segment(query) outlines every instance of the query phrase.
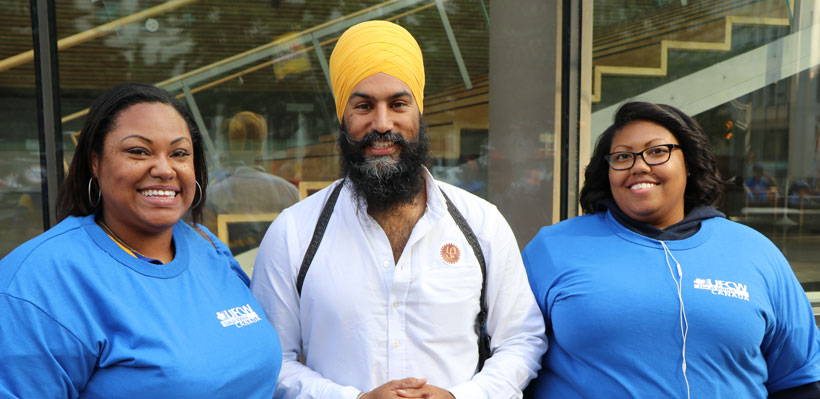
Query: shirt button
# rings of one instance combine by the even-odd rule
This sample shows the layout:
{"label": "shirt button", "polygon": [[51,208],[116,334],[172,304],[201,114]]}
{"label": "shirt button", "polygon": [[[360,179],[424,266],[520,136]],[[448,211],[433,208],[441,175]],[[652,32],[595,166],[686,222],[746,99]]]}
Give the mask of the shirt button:
{"label": "shirt button", "polygon": [[396,349],[398,348],[400,344],[399,343],[398,341],[394,341],[393,344],[393,348]]}
{"label": "shirt button", "polygon": [[392,305],[394,309],[398,309],[399,305],[399,302],[395,301],[397,302],[393,302],[393,305]]}
{"label": "shirt button", "polygon": [[383,266],[384,268],[388,268],[390,266],[390,262],[388,261],[384,261]]}

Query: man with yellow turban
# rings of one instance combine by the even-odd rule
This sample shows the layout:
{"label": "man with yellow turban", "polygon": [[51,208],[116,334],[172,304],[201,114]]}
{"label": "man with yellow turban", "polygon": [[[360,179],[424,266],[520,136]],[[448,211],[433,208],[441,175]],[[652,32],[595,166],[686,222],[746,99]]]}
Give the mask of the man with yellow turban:
{"label": "man with yellow turban", "polygon": [[411,34],[397,24],[373,20],[350,27],[340,38],[330,58],[330,74],[340,126],[339,144],[342,154],[342,179],[282,212],[270,227],[260,247],[251,288],[280,335],[284,360],[274,398],[429,398],[521,398],[523,388],[535,375],[547,346],[542,317],[530,289],[517,244],[509,226],[493,205],[456,187],[435,180],[425,166],[429,157],[429,140],[422,117],[425,79],[421,51]]}

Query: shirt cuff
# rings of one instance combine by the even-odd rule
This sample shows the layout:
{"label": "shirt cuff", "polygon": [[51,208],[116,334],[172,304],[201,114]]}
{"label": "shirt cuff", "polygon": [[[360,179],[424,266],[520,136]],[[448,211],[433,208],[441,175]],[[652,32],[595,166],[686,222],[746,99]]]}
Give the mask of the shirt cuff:
{"label": "shirt cuff", "polygon": [[469,381],[448,389],[448,391],[457,399],[476,399],[487,398],[486,393],[480,385],[474,381]]}
{"label": "shirt cuff", "polygon": [[342,387],[339,393],[342,394],[338,397],[340,398],[349,399],[355,399],[359,398],[357,397],[363,392],[358,389],[354,387],[350,386],[346,386]]}

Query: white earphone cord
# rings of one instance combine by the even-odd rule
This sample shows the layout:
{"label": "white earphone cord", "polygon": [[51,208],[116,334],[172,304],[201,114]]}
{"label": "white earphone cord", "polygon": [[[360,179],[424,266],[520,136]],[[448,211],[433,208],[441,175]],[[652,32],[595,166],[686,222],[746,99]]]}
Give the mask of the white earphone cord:
{"label": "white earphone cord", "polygon": [[[664,241],[659,241],[664,249],[665,257],[669,272],[675,283],[680,304],[679,314],[682,339],[682,365],[681,367],[687,391],[687,399],[690,399],[690,389],[687,374],[686,351],[686,342],[688,334],[688,321],[686,317],[684,302],[682,298],[682,269],[679,263],[669,249]],[[672,269],[669,259],[670,257],[674,260],[678,274],[677,279]]]}

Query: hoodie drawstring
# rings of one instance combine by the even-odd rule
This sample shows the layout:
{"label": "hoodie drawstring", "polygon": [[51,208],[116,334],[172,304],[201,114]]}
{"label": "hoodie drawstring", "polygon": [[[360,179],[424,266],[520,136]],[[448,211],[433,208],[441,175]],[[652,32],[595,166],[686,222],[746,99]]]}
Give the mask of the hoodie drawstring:
{"label": "hoodie drawstring", "polygon": [[[664,250],[665,259],[670,273],[676,286],[678,299],[680,304],[679,315],[682,339],[682,356],[683,360],[681,366],[687,391],[687,399],[690,399],[690,389],[687,374],[686,351],[686,341],[688,333],[688,321],[685,312],[684,302],[682,296],[682,281],[683,283],[682,269],[680,264],[669,249],[665,242],[659,240]],[[670,262],[670,257],[676,265],[677,277],[674,272]]]}

